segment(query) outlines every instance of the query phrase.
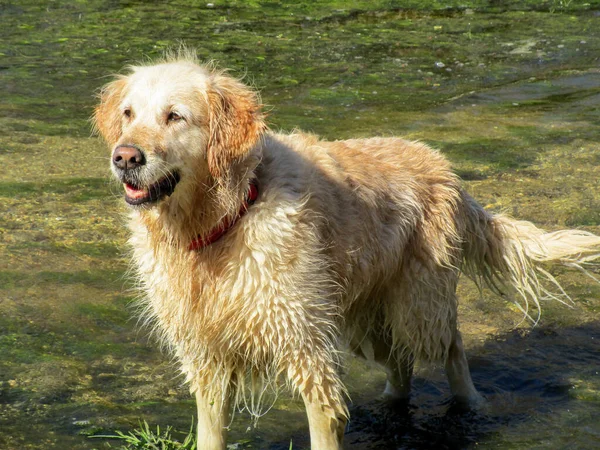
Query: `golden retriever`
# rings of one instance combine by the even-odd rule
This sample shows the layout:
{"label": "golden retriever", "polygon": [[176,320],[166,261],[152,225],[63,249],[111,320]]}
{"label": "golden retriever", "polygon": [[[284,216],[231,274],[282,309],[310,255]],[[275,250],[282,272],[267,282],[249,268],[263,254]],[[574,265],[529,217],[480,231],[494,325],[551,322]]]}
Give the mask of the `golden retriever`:
{"label": "golden retriever", "polygon": [[302,132],[283,134],[268,131],[256,92],[224,72],[202,65],[187,51],[150,65],[135,66],[103,88],[95,114],[96,127],[111,147],[113,175],[123,184],[129,211],[130,245],[149,314],[162,338],[176,356],[198,403],[198,449],[225,449],[231,404],[257,411],[263,391],[285,380],[305,401],[313,450],[341,449],[348,413],[339,368],[343,348],[382,364],[388,375],[384,395],[404,399],[409,393],[413,364],[416,359],[444,362],[454,398],[473,405],[482,401],[471,380],[457,324],[456,285],[462,272],[501,295],[514,294],[526,311],[547,293],[537,278],[537,261],[575,262],[600,250],[600,236],[574,230],[546,233],[531,224],[488,213],[464,191],[444,156],[425,145],[396,138],[375,138],[328,142]]}

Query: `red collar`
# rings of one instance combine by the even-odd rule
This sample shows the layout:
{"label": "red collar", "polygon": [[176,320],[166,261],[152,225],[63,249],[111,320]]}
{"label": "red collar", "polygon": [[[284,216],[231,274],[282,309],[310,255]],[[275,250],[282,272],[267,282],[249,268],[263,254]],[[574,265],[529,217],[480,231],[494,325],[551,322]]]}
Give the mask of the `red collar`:
{"label": "red collar", "polygon": [[247,211],[249,206],[255,203],[258,196],[258,189],[257,180],[253,178],[250,182],[248,194],[246,199],[242,204],[236,217],[232,218],[225,218],[221,223],[211,230],[206,237],[198,236],[191,242],[188,248],[191,251],[198,250],[206,247],[217,241],[231,229],[234,225]]}

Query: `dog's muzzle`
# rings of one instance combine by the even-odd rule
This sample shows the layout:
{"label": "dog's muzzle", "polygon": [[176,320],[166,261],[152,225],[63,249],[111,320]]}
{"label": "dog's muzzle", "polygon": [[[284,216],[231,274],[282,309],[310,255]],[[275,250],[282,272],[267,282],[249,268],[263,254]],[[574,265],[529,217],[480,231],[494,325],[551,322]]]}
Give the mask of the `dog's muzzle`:
{"label": "dog's muzzle", "polygon": [[181,178],[177,171],[169,172],[157,181],[149,184],[142,181],[143,178],[140,173],[147,161],[144,152],[136,146],[132,145],[120,145],[115,148],[112,157],[112,163],[116,174],[123,184],[125,192],[125,201],[129,204],[135,206],[155,202],[172,194]]}

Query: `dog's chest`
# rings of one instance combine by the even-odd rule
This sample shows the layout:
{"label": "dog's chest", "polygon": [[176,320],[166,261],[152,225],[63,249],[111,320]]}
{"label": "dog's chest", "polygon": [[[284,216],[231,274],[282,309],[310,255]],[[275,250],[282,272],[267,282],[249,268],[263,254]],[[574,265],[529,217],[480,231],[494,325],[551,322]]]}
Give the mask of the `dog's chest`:
{"label": "dog's chest", "polygon": [[144,290],[149,312],[154,318],[164,335],[184,354],[208,353],[212,354],[251,353],[258,359],[268,357],[287,341],[289,330],[297,329],[309,314],[322,311],[323,293],[315,290],[314,285],[331,286],[324,278],[325,272],[314,274],[314,269],[323,265],[314,259],[315,254],[280,241],[278,246],[273,244],[274,237],[265,242],[255,239],[252,245],[244,245],[243,230],[228,237],[228,253],[217,251],[218,247],[197,252],[183,252],[171,251],[167,248],[153,249],[132,238],[134,257]]}

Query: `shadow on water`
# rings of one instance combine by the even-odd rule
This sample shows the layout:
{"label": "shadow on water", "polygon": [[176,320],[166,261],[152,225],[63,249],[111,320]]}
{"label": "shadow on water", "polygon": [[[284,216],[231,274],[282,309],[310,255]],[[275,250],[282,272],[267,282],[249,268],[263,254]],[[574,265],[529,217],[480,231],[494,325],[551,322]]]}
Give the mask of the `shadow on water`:
{"label": "shadow on water", "polygon": [[[578,412],[585,410],[589,395],[596,396],[589,388],[593,378],[597,384],[600,365],[598,355],[600,336],[600,320],[579,326],[558,329],[540,326],[528,333],[522,330],[516,330],[496,337],[469,351],[471,371],[476,386],[486,399],[486,405],[477,411],[466,410],[452,401],[442,372],[429,370],[418,374],[413,381],[413,390],[410,403],[392,405],[376,399],[378,392],[354,394],[359,400],[350,407],[351,420],[346,433],[345,446],[354,450],[397,449],[463,449],[475,447],[486,448],[562,448],[561,443],[567,444],[573,431],[577,433],[578,448],[594,448],[598,441],[598,436],[594,429],[595,419],[590,415],[576,418],[578,430],[570,429],[567,421],[556,426],[556,415],[567,414],[577,416]],[[294,448],[304,448],[309,442],[299,433],[293,438]],[[273,450],[290,448],[288,440],[268,447]]]}

